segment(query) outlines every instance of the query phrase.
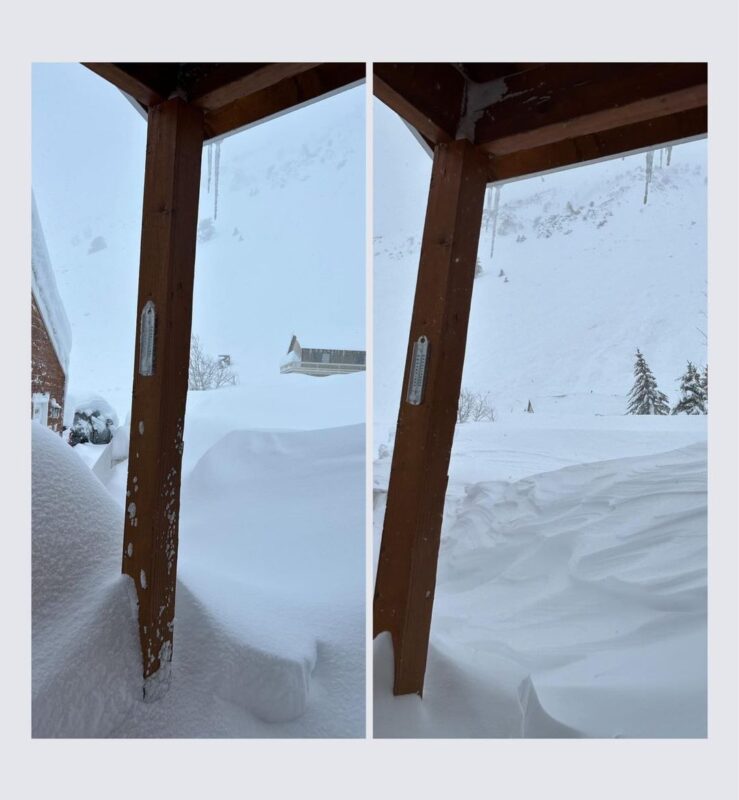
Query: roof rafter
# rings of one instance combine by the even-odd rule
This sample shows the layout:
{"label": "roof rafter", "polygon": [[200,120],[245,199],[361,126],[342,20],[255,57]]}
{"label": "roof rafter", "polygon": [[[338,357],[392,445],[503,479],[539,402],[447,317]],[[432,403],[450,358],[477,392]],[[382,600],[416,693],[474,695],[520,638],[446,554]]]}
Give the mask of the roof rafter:
{"label": "roof rafter", "polygon": [[356,84],[365,79],[365,63],[322,63],[283,78],[279,81],[205,114],[205,129],[206,139],[216,138],[292,109]]}
{"label": "roof rafter", "polygon": [[580,136],[604,132],[609,129],[707,106],[707,70],[705,64],[657,64],[548,64],[496,82],[501,92],[500,98],[484,107],[470,110],[478,116],[474,126],[474,141],[488,152],[502,155]]}
{"label": "roof rafter", "polygon": [[465,79],[462,73],[451,64],[429,63],[406,64],[402,63],[381,64],[376,62],[373,66],[374,94],[412,126],[433,145],[455,139],[465,97]]}
{"label": "roof rafter", "polygon": [[83,64],[114,85],[146,111],[168,99],[177,97],[204,112],[205,140],[220,137],[240,129],[360,82],[365,76],[365,63],[94,63]]}
{"label": "roof rafter", "polygon": [[707,65],[703,63],[586,63],[496,64],[375,64],[374,69],[374,94],[392,108],[431,146],[455,139],[467,139],[491,157],[491,180],[511,179],[704,135],[707,131]]}
{"label": "roof rafter", "polygon": [[491,155],[489,181],[511,180],[631,153],[643,151],[673,143],[698,138],[707,133],[707,108],[697,108],[654,119],[629,124],[601,132],[579,136],[549,144],[499,156]]}

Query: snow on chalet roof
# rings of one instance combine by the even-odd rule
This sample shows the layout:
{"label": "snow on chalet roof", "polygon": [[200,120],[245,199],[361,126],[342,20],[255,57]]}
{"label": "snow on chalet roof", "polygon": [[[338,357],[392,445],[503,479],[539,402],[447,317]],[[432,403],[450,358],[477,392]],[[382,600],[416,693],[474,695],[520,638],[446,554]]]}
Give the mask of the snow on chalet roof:
{"label": "snow on chalet roof", "polygon": [[35,300],[62,368],[67,374],[72,338],[71,327],[59,294],[34,196],[32,194],[32,295]]}

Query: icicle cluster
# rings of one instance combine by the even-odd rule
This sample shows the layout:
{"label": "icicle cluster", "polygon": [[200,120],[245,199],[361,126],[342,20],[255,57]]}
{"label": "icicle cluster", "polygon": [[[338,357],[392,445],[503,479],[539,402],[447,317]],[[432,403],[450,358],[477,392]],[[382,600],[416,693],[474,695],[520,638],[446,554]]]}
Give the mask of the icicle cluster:
{"label": "icicle cluster", "polygon": [[219,186],[220,166],[221,144],[219,140],[215,145],[214,185],[214,220],[217,219],[218,208]]}

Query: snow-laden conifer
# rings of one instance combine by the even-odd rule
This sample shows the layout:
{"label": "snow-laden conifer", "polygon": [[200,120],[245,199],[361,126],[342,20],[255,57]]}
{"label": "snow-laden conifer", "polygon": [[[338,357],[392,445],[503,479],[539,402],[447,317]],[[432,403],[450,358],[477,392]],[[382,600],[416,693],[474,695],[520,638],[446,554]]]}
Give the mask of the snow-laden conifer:
{"label": "snow-laden conifer", "polygon": [[655,379],[641,352],[637,349],[634,369],[635,383],[628,396],[629,402],[626,413],[640,415],[666,415],[670,413],[670,407],[666,395],[659,390]]}
{"label": "snow-laden conifer", "polygon": [[673,409],[672,414],[678,414],[682,413],[692,415],[707,414],[706,397],[706,393],[702,384],[704,378],[692,362],[688,361],[686,370],[680,381],[680,399]]}

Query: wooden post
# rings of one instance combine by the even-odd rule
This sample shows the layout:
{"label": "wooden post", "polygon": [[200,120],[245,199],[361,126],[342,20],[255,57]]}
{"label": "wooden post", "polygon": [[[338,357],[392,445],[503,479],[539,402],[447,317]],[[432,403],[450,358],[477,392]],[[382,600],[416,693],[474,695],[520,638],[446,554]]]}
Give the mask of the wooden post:
{"label": "wooden post", "polygon": [[[465,140],[436,145],[425,225],[387,501],[374,598],[374,636],[388,630],[393,637],[395,668],[394,694],[422,693],[428,648],[447,475],[457,411],[489,160]],[[425,373],[421,365],[424,336],[427,350]],[[414,363],[414,347],[419,358]]]}
{"label": "wooden post", "polygon": [[138,600],[140,637],[143,660],[144,700],[155,700],[168,689],[174,625],[180,479],[188,375],[198,203],[203,135],[203,112],[176,98],[149,108],[139,281],[136,341],[123,556],[123,571],[135,581]]}

